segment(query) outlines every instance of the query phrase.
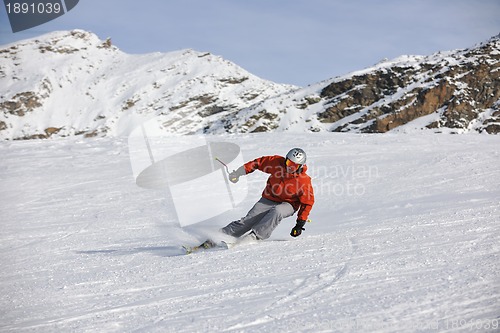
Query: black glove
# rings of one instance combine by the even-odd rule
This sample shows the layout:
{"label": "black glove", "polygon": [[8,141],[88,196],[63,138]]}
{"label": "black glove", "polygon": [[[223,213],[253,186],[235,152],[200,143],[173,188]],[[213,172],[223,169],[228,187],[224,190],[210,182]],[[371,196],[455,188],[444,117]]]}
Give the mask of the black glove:
{"label": "black glove", "polygon": [[305,230],[304,226],[306,222],[305,220],[297,220],[296,223],[295,227],[292,229],[290,234],[292,237],[296,237],[300,236],[303,230]]}
{"label": "black glove", "polygon": [[236,183],[239,181],[239,177],[247,174],[246,173],[244,166],[241,166],[241,167],[236,170],[235,170],[229,174],[229,179],[232,183]]}

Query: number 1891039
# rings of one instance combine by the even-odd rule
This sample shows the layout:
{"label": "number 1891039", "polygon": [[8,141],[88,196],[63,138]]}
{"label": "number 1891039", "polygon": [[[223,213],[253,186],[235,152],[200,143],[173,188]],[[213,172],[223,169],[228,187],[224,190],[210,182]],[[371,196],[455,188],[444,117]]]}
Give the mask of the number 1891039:
{"label": "number 1891039", "polygon": [[17,2],[15,3],[6,3],[6,9],[8,14],[58,14],[62,12],[63,8],[59,2],[33,3]]}

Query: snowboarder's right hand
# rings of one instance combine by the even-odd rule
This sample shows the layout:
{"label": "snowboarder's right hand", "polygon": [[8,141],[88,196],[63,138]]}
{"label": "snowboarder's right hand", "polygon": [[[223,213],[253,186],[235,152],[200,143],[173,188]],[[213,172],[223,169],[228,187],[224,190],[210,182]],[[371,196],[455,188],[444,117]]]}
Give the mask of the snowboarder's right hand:
{"label": "snowboarder's right hand", "polygon": [[246,174],[246,172],[243,166],[235,170],[229,174],[229,179],[232,183],[236,183],[239,181],[239,177]]}

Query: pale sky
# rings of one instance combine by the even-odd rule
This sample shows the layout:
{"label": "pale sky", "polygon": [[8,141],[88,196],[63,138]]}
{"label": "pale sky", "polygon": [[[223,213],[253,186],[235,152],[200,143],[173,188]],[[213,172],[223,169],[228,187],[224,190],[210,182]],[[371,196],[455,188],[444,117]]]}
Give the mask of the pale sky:
{"label": "pale sky", "polygon": [[290,0],[80,0],[77,6],[66,14],[52,21],[22,32],[12,33],[3,5],[0,9],[0,45],[58,30],[84,29],[96,33],[102,40],[111,36],[113,44],[125,52],[135,54],[157,52],[166,52],[189,48],[199,51],[213,53],[233,62],[259,77],[280,83],[286,83],[304,86],[371,66],[385,58],[391,59],[404,54],[425,55],[440,51],[471,47],[500,33],[500,0]]}

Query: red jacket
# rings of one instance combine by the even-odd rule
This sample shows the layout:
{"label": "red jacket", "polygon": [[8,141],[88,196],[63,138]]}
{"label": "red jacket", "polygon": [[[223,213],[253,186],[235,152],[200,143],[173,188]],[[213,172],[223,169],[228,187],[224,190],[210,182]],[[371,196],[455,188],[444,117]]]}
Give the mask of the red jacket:
{"label": "red jacket", "polygon": [[243,165],[247,174],[257,170],[270,174],[265,188],[262,194],[264,198],[277,202],[289,202],[298,213],[297,220],[307,220],[310,211],[314,203],[314,195],[310,177],[306,174],[307,166],[304,165],[300,173],[288,173],[286,169],[284,157],[275,155],[276,156],[263,156]]}

